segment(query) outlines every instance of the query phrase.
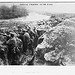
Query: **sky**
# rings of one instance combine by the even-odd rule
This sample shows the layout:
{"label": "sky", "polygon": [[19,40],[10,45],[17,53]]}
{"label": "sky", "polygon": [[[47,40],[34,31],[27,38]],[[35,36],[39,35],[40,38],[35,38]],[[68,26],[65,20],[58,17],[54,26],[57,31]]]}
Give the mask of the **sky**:
{"label": "sky", "polygon": [[0,3],[0,7],[2,5],[10,6],[9,7],[12,5],[19,5],[25,8],[26,7],[28,11],[33,12],[37,12],[42,13],[43,12],[56,13],[75,13],[75,3]]}
{"label": "sky", "polygon": [[75,3],[56,3],[50,4],[49,2],[50,5],[45,4],[47,5],[34,5],[30,6],[32,5],[27,6],[27,9],[33,11],[40,12],[44,12],[57,13],[75,13]]}

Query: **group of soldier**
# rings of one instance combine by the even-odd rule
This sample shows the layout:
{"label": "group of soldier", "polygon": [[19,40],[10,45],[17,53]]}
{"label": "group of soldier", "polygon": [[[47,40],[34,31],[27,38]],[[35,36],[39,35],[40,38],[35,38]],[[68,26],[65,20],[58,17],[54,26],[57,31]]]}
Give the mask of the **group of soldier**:
{"label": "group of soldier", "polygon": [[[37,34],[38,35],[35,27],[34,26],[33,32],[30,27],[26,28],[22,28],[19,24],[17,27],[15,26],[17,29],[18,30],[9,30],[11,31],[7,30],[6,32],[1,32],[0,34],[2,37],[3,39],[4,37],[4,41],[1,41],[0,48],[1,46],[0,53],[0,57],[2,61],[3,59],[3,64],[9,65],[7,64],[12,65],[20,65],[21,63],[21,59],[19,59],[23,56],[21,55],[28,55],[28,51],[29,53],[29,55],[33,56],[34,54],[34,49],[35,49],[37,45],[38,38]],[[4,62],[5,60],[5,64]]]}
{"label": "group of soldier", "polygon": [[[32,29],[28,26],[22,27],[21,25],[17,25],[17,26],[12,27],[10,31],[10,28],[5,31],[4,31],[0,29],[0,62],[4,62],[2,63],[0,63],[0,64],[9,65],[18,65],[22,64],[21,61],[21,59],[23,55],[27,55],[28,57],[28,55],[35,56],[35,50],[38,44],[42,42],[43,40],[43,39],[39,37],[45,32],[43,31],[41,31],[41,32],[36,29],[36,27],[32,27],[34,28]],[[50,25],[49,25],[48,23],[49,27],[51,24],[53,26],[57,25],[60,21],[61,23],[61,21],[57,19],[55,21],[55,17],[53,17],[55,16],[51,17],[50,21],[49,19]],[[45,23],[46,25],[46,22]],[[39,27],[39,24],[38,25]]]}

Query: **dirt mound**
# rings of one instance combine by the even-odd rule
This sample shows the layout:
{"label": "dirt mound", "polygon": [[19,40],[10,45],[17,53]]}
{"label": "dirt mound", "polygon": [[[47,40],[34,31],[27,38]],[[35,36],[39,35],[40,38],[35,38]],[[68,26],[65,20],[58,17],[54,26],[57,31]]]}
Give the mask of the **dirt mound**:
{"label": "dirt mound", "polygon": [[72,17],[71,19],[67,19],[60,23],[59,25],[64,25],[68,26],[75,27],[75,21]]}
{"label": "dirt mound", "polygon": [[[63,60],[60,61],[65,64],[67,64],[65,65],[71,64],[75,62],[75,28],[74,27],[70,27],[63,25],[62,26],[58,26],[54,27],[51,29],[49,29],[51,30],[45,33],[45,37],[42,43],[37,46],[36,51],[36,55],[35,64],[41,64],[42,65],[47,64],[51,65],[51,63],[53,63],[59,65],[59,61],[55,58],[57,58],[59,59],[62,54]],[[56,52],[55,57],[53,56],[54,54],[51,56],[54,57],[56,61],[56,63],[51,61],[52,60],[47,61],[45,57],[44,59],[45,54],[49,52],[50,52],[54,53],[52,52],[53,50],[55,54]],[[69,59],[68,61],[66,58],[66,57]],[[64,53],[63,51],[64,49]]]}

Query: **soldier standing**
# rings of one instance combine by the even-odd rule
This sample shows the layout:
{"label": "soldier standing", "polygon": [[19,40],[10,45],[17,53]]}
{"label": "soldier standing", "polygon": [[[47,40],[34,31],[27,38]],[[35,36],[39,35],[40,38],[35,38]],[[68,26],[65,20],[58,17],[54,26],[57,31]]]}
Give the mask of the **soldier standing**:
{"label": "soldier standing", "polygon": [[[9,64],[14,65],[12,64],[16,65],[19,64],[19,59],[21,54],[21,50],[22,46],[18,46],[20,45],[18,44],[22,45],[20,44],[21,42],[21,40],[16,37],[14,33],[9,33],[11,34],[11,38],[8,40],[6,44],[7,44],[8,48],[8,52],[7,56]],[[20,48],[20,47],[21,47],[21,48]]]}

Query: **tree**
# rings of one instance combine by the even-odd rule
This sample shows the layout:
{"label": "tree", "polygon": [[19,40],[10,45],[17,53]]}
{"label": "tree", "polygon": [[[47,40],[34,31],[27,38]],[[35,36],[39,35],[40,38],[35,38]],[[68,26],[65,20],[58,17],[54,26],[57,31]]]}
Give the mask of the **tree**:
{"label": "tree", "polygon": [[9,8],[10,7],[5,6],[1,6],[0,9],[0,19],[8,19],[21,17],[29,15],[28,14],[27,10],[25,8],[19,7],[15,5],[13,5],[13,6]]}

